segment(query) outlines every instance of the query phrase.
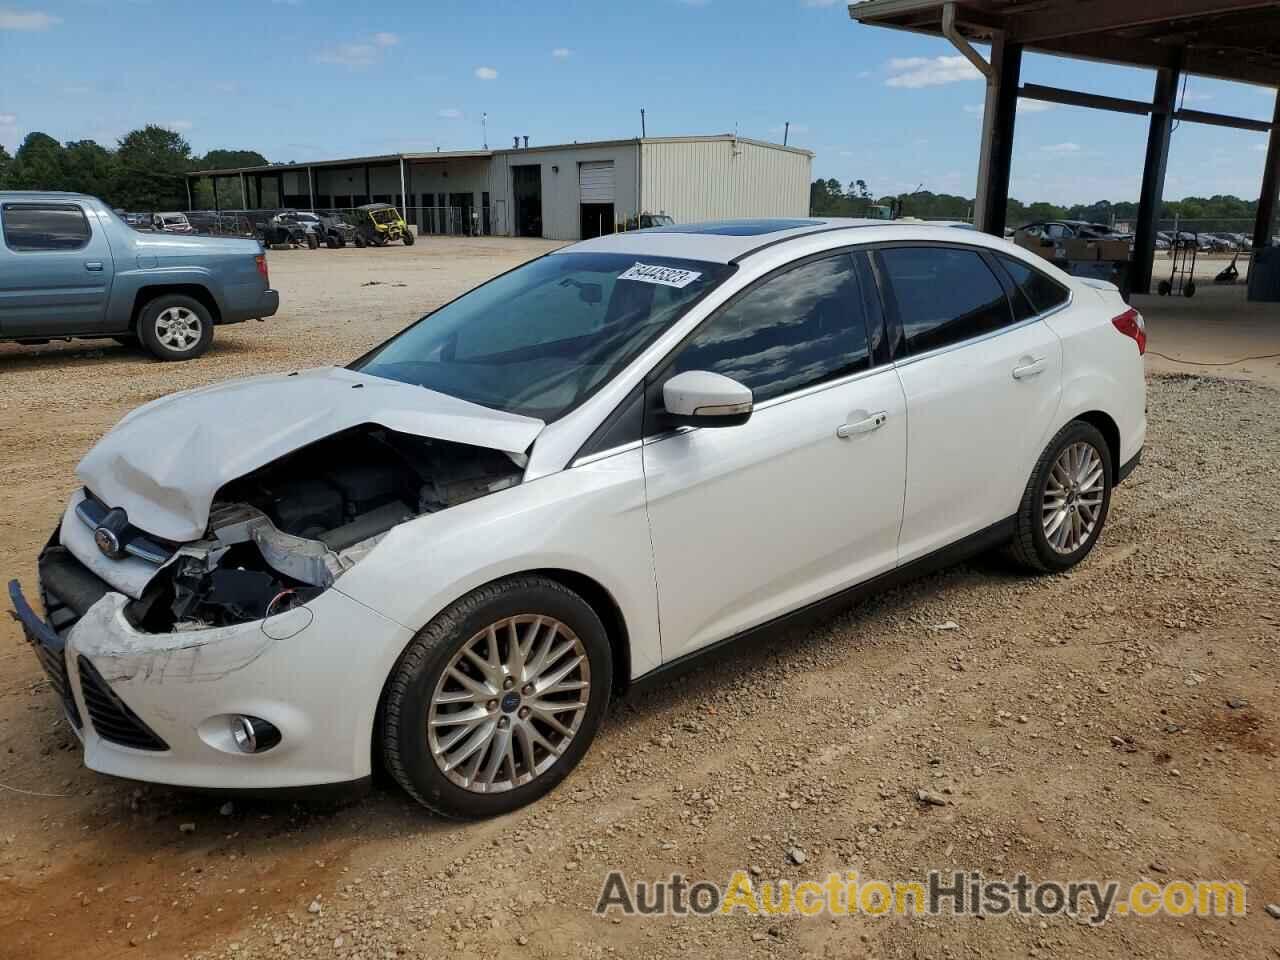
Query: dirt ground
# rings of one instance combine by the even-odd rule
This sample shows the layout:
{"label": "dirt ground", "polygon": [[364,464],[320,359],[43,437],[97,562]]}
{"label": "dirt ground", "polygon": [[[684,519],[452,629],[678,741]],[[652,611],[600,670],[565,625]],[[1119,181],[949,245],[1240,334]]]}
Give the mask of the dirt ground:
{"label": "dirt ground", "polygon": [[[384,782],[362,799],[227,800],[102,778],[85,770],[48,687],[13,623],[0,624],[0,958],[133,957],[177,958],[612,957],[1280,957],[1280,923],[1262,908],[1280,900],[1280,394],[1265,383],[1152,373],[1145,463],[1116,493],[1103,542],[1085,564],[1065,576],[1027,579],[988,559],[929,577],[804,630],[744,646],[659,690],[619,702],[579,770],[543,802],[499,820],[467,825],[432,818]],[[555,244],[512,240],[424,241],[412,248],[272,253],[271,270],[284,304],[276,319],[219,330],[212,352],[195,363],[160,365],[117,345],[0,346],[0,578],[32,582],[34,558],[74,486],[73,467],[88,446],[132,406],[176,389],[247,374],[346,361],[450,295]],[[1236,919],[1117,918],[1095,928],[1076,918],[600,918],[591,913],[608,870],[621,867],[631,879],[657,879],[675,872],[721,884],[747,866],[766,879],[824,879],[832,870],[887,880],[919,880],[931,869],[1047,879],[1238,879],[1249,885],[1248,916]],[[946,805],[918,803],[922,787]]]}

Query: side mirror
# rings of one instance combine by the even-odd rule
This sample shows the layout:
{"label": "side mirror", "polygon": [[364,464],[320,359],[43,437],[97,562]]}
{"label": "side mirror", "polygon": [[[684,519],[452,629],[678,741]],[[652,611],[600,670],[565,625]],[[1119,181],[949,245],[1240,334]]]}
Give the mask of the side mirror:
{"label": "side mirror", "polygon": [[678,374],[667,381],[662,388],[665,411],[679,425],[706,427],[724,427],[741,425],[749,419],[753,408],[752,392],[748,387],[728,377],[712,372],[694,370]]}

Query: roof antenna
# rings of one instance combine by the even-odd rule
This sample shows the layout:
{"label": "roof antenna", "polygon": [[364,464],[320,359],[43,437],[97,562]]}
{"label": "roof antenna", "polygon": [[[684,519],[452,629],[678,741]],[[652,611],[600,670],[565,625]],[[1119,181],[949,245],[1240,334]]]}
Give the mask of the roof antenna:
{"label": "roof antenna", "polygon": [[789,121],[786,121],[784,127],[784,137],[783,144],[785,147],[788,143],[789,133],[789,127],[790,125]]}
{"label": "roof antenna", "polygon": [[647,138],[646,127],[646,113],[643,107],[640,109],[640,113],[642,128],[642,139]]}

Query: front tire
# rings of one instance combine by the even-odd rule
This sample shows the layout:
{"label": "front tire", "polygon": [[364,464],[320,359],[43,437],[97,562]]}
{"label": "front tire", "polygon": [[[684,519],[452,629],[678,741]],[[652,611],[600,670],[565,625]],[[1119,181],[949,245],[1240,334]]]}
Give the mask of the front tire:
{"label": "front tire", "polygon": [[208,350],[213,338],[213,321],[208,309],[198,301],[184,295],[165,295],[157,297],[146,304],[140,312],[138,324],[139,337],[149,352],[162,362],[194,359]]}
{"label": "front tire", "polygon": [[1086,557],[1098,541],[1108,513],[1115,469],[1109,447],[1099,430],[1088,422],[1076,420],[1062,428],[1041,454],[1026,487],[1015,522],[1015,533],[1011,546],[1012,555],[1019,564],[1035,572],[1059,572],[1074,566]]}
{"label": "front tire", "polygon": [[389,678],[382,706],[381,746],[387,768],[409,794],[434,812],[457,818],[481,818],[507,813],[534,801],[556,786],[580,761],[603,722],[612,684],[612,651],[601,619],[582,598],[554,580],[528,574],[499,581],[473,591],[439,614],[409,644]]}
{"label": "front tire", "polygon": [[406,228],[403,233],[402,238],[404,246],[412,246],[416,240],[410,229]]}

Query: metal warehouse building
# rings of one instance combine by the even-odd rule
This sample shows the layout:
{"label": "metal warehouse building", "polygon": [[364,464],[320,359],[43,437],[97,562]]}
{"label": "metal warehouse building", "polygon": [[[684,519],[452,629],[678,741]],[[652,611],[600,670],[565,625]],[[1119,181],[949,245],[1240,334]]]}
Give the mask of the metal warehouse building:
{"label": "metal warehouse building", "polygon": [[223,197],[231,180],[241,208],[345,209],[376,201],[396,204],[421,233],[456,232],[578,240],[613,231],[642,213],[671,215],[678,223],[736,217],[794,217],[807,215],[813,154],[808,150],[726,135],[634,139],[493,150],[395,154],[319,162],[191,172],[188,189],[203,177],[220,184]]}

